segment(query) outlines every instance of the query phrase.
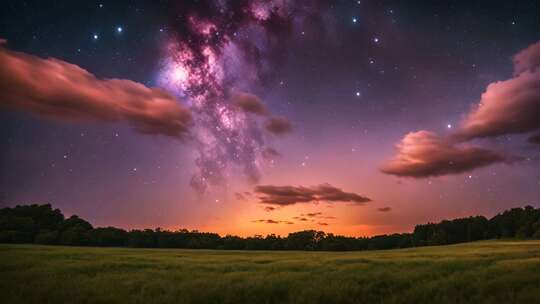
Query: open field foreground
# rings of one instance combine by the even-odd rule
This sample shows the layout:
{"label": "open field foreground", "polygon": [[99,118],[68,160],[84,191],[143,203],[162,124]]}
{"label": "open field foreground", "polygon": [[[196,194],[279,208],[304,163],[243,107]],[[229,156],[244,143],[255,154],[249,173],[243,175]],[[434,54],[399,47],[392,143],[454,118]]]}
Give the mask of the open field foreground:
{"label": "open field foreground", "polygon": [[0,292],[4,303],[536,303],[540,297],[540,241],[485,241],[458,245],[383,251],[346,252],[228,251],[67,247],[24,245],[0,245]]}

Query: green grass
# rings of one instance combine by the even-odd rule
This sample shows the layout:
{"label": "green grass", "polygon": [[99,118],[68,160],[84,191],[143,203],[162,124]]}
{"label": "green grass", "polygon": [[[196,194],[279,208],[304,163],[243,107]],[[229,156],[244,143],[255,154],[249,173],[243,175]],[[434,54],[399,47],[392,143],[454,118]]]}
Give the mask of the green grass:
{"label": "green grass", "polygon": [[0,303],[279,303],[538,303],[540,296],[540,241],[485,241],[459,245],[383,251],[355,252],[303,252],[233,251],[65,247],[26,245],[0,245]]}

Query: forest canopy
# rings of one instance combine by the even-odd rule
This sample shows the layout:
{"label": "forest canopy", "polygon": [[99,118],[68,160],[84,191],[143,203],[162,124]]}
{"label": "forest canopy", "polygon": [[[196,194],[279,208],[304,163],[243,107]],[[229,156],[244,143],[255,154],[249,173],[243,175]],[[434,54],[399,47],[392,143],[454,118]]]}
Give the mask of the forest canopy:
{"label": "forest canopy", "polygon": [[529,206],[507,210],[489,219],[482,216],[474,216],[432,223],[417,225],[411,233],[399,233],[369,237],[352,237],[336,235],[322,231],[308,230],[290,233],[285,237],[275,235],[242,237],[232,235],[220,236],[219,234],[182,229],[174,231],[160,229],[128,230],[112,227],[94,227],[87,221],[75,215],[66,218],[59,209],[55,209],[49,204],[40,205],[32,204],[0,209],[0,243],[31,243],[53,245],[134,247],[153,248],[225,249],[238,250],[307,250],[340,251],[388,249],[451,244],[481,240],[503,238],[540,239],[540,210]]}

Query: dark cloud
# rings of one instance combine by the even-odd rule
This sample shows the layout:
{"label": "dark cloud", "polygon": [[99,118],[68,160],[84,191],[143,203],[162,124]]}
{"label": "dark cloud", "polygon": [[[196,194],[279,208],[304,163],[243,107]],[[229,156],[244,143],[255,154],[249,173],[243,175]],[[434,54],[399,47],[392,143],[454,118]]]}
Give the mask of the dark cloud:
{"label": "dark cloud", "polygon": [[274,224],[278,224],[281,222],[279,221],[278,221],[270,219],[259,219],[258,220],[254,220],[251,222],[257,223],[261,223]]}
{"label": "dark cloud", "polygon": [[254,223],[258,223],[275,224],[281,224],[279,223],[290,225],[295,223],[290,221],[285,221],[269,219],[257,219],[259,220],[255,220],[251,221]]}
{"label": "dark cloud", "polygon": [[276,208],[271,206],[266,206],[265,208],[264,206],[264,211],[268,212],[272,212],[272,211],[276,210]]}
{"label": "dark cloud", "polygon": [[533,144],[537,144],[540,145],[540,134],[535,134],[537,135],[534,135],[528,138],[528,141]]}
{"label": "dark cloud", "polygon": [[[231,98],[232,104],[244,112],[262,116],[267,116],[268,118],[265,126],[267,131],[276,135],[280,135],[288,133],[292,131],[292,125],[289,120],[283,117],[273,117],[270,113],[261,99],[256,95],[244,92],[235,92]],[[268,147],[263,150],[262,153],[263,158],[270,160],[280,156],[279,152],[272,148]]]}
{"label": "dark cloud", "polygon": [[288,133],[292,131],[292,125],[289,120],[283,117],[271,117],[267,122],[265,126],[267,131],[273,134],[278,135],[283,135]]}
{"label": "dark cloud", "polygon": [[392,208],[390,207],[384,207],[376,209],[381,212],[388,212],[392,210]]}
{"label": "dark cloud", "polygon": [[398,151],[396,156],[381,168],[381,171],[388,174],[399,176],[405,176],[418,178],[451,174],[456,174],[469,171],[478,168],[501,162],[509,162],[510,160],[495,152],[482,148],[470,146],[458,146],[440,137],[432,132],[421,130],[423,131],[414,132],[407,134],[397,146]]}
{"label": "dark cloud", "polygon": [[540,71],[538,67],[540,63],[540,43],[536,43],[514,56],[514,66],[515,74],[513,78],[503,81],[491,83],[482,95],[478,104],[467,116],[461,128],[455,136],[461,140],[469,140],[475,138],[498,136],[506,134],[531,132],[540,128]]}
{"label": "dark cloud", "polygon": [[300,214],[300,218],[301,217],[311,218],[313,222],[315,218],[320,219],[336,219],[336,217],[332,216],[323,216],[323,213],[321,212],[314,212],[312,213],[306,213]]}
{"label": "dark cloud", "polygon": [[306,203],[316,201],[316,199],[310,188],[303,187],[285,186],[260,185],[255,187],[255,192],[261,195],[259,198],[262,203],[277,205],[290,205],[298,203]]}
{"label": "dark cloud", "polygon": [[267,115],[268,111],[266,107],[261,99],[255,95],[249,93],[243,92],[235,92],[232,97],[232,103],[240,109],[245,112],[254,114],[259,115]]}
{"label": "dark cloud", "polygon": [[324,226],[328,226],[329,224],[325,222],[319,222],[318,225]]}
{"label": "dark cloud", "polygon": [[239,200],[243,201],[247,199],[246,198],[242,193],[237,192],[235,193],[235,197],[238,201]]}
{"label": "dark cloud", "polygon": [[362,204],[371,201],[369,198],[350,192],[346,192],[329,184],[320,184],[322,185],[308,187],[298,186],[284,186],[262,185],[256,186],[254,191],[259,195],[260,203],[282,206],[291,205],[299,203],[310,203],[322,201],[329,202],[349,202],[357,204]]}
{"label": "dark cloud", "polygon": [[268,147],[263,150],[262,153],[263,158],[267,160],[272,160],[277,158],[281,156],[281,154],[276,150],[272,148]]}
{"label": "dark cloud", "polygon": [[92,74],[76,65],[54,58],[45,59],[23,53],[10,51],[0,45],[0,104],[17,110],[29,112],[51,118],[69,121],[103,121],[112,122],[125,120],[129,122],[137,132],[148,134],[158,134],[180,138],[187,134],[191,121],[191,115],[189,111],[178,103],[173,96],[157,88],[149,88],[139,83],[122,79],[98,79]]}
{"label": "dark cloud", "polygon": [[299,221],[308,221],[310,220],[304,217],[298,216],[295,217],[292,217],[295,219]]}

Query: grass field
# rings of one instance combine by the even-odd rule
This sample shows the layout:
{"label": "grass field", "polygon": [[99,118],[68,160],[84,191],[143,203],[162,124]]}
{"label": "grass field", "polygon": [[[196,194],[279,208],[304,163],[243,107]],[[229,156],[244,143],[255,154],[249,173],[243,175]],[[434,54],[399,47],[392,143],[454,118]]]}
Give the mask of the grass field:
{"label": "grass field", "polygon": [[384,251],[356,252],[298,252],[230,251],[64,247],[25,245],[0,245],[0,295],[2,303],[389,303],[538,303],[540,299],[540,241],[486,241],[459,245]]}

